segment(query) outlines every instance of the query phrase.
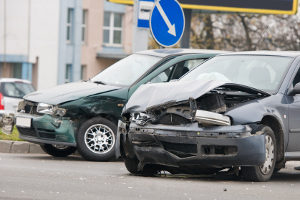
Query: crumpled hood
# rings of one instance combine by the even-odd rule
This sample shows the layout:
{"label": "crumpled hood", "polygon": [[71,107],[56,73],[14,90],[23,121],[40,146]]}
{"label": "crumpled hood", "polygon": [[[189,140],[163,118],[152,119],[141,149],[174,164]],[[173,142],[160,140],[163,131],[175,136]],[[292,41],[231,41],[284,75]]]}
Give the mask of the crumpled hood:
{"label": "crumpled hood", "polygon": [[108,85],[104,85],[98,84],[89,81],[87,82],[77,82],[60,85],[49,89],[37,91],[24,96],[24,99],[30,101],[55,105],[66,102],[78,99],[87,96],[100,93],[108,92],[114,90],[119,89],[120,87]]}
{"label": "crumpled hood", "polygon": [[166,83],[145,84],[139,87],[136,91],[131,97],[126,105],[126,109],[122,113],[139,112],[143,112],[151,108],[158,107],[170,103],[170,104],[179,102],[186,101],[190,98],[196,99],[202,96],[208,92],[221,86],[229,89],[233,89],[238,90],[252,94],[259,94],[263,96],[270,96],[269,94],[260,90],[246,86],[227,82],[210,80],[212,81],[194,80],[196,81],[178,81]]}

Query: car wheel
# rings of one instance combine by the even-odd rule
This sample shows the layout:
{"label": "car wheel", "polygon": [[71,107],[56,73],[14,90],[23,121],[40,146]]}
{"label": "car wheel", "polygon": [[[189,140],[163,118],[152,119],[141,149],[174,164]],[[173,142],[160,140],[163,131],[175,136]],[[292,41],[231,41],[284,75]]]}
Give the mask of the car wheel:
{"label": "car wheel", "polygon": [[153,176],[157,174],[158,174],[159,171],[161,171],[158,166],[154,165],[146,165],[144,166],[142,171],[139,171],[138,168],[139,161],[135,158],[124,158],[124,161],[126,169],[132,174],[136,175],[147,176]]}
{"label": "car wheel", "polygon": [[139,163],[137,159],[127,158],[125,158],[124,161],[126,169],[131,173],[135,175],[140,174],[138,171],[138,163]]}
{"label": "car wheel", "polygon": [[265,138],[266,158],[264,163],[260,166],[242,167],[241,170],[241,174],[242,176],[245,180],[262,182],[264,181],[268,181],[271,177],[274,171],[276,160],[277,147],[276,142],[275,136],[273,131],[270,127],[266,126],[260,126],[259,130],[257,131],[262,131],[264,134]]}
{"label": "car wheel", "polygon": [[56,157],[66,157],[72,154],[76,151],[76,148],[74,147],[62,145],[43,144],[39,145],[41,146],[42,150],[48,154],[53,156]]}
{"label": "car wheel", "polygon": [[83,123],[79,129],[76,138],[77,145],[78,151],[84,159],[91,161],[107,161],[115,157],[115,146],[117,126],[112,122],[108,120],[101,117],[95,117]]}

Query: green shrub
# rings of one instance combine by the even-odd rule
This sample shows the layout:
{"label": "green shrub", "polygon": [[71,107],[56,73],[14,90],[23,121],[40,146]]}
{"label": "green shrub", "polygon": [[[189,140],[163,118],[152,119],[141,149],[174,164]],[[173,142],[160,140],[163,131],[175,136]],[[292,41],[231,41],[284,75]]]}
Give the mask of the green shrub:
{"label": "green shrub", "polygon": [[19,134],[17,129],[16,128],[15,126],[11,135],[7,135],[3,133],[0,131],[0,140],[8,140],[19,141],[23,141],[19,138]]}

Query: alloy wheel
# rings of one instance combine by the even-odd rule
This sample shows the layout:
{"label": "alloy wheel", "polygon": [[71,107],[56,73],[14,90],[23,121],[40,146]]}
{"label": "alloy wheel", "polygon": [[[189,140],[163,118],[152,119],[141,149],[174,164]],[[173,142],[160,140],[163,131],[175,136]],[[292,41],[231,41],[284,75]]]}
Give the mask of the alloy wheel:
{"label": "alloy wheel", "polygon": [[115,143],[115,137],[113,132],[108,126],[101,124],[97,124],[90,126],[86,131],[84,137],[85,143],[89,150],[95,153],[99,154],[103,154],[108,152],[113,149],[113,147]]}
{"label": "alloy wheel", "polygon": [[275,147],[274,142],[271,136],[267,135],[265,137],[266,158],[266,159],[263,165],[260,166],[260,169],[262,173],[266,175],[267,174],[271,171],[274,164],[275,153],[274,149]]}

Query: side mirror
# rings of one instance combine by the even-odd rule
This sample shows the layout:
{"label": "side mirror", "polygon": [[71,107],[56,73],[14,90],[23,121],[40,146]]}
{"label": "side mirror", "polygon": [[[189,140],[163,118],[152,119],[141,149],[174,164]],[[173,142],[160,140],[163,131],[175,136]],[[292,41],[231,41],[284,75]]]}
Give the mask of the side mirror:
{"label": "side mirror", "polygon": [[288,95],[293,95],[300,94],[300,82],[298,83],[294,86],[294,88],[289,91]]}

